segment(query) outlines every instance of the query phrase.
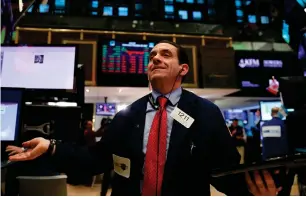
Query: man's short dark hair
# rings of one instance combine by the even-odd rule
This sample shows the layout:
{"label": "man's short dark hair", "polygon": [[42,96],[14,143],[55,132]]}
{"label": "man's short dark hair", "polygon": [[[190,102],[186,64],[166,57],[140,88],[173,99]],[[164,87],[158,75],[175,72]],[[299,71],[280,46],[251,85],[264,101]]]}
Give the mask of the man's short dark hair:
{"label": "man's short dark hair", "polygon": [[163,40],[159,42],[155,45],[162,43],[166,43],[172,45],[177,48],[177,52],[179,63],[180,64],[188,64],[189,66],[189,59],[185,49],[180,45],[174,42],[167,40]]}

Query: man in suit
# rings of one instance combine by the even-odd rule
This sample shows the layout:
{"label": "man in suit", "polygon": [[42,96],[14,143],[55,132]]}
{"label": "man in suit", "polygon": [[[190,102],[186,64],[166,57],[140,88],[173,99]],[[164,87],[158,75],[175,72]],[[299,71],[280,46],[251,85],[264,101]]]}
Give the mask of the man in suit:
{"label": "man in suit", "polygon": [[285,128],[285,124],[283,120],[281,119],[279,111],[280,111],[280,108],[276,107],[271,108],[271,113],[272,119],[264,123],[261,128],[261,132],[263,137],[262,144],[262,154],[263,160],[267,160],[271,158],[286,155],[288,154],[288,143],[287,132]]}
{"label": "man in suit", "polygon": [[279,190],[275,185],[270,174],[264,171],[264,181],[257,171],[251,179],[249,174],[243,174],[213,179],[210,175],[212,169],[239,164],[240,158],[219,108],[211,102],[181,88],[182,79],[189,71],[188,56],[181,46],[171,41],[160,41],[152,50],[149,55],[148,78],[152,86],[152,94],[147,95],[133,103],[128,108],[117,113],[105,135],[95,146],[90,148],[73,146],[69,144],[60,143],[39,138],[27,142],[22,145],[31,149],[27,152],[10,157],[11,160],[27,160],[35,158],[45,153],[52,155],[53,160],[58,169],[64,172],[69,169],[74,171],[85,170],[92,174],[98,174],[114,168],[115,176],[112,182],[112,195],[210,195],[210,184],[214,185],[218,190],[228,195],[249,195],[249,191],[255,195],[276,195]]}

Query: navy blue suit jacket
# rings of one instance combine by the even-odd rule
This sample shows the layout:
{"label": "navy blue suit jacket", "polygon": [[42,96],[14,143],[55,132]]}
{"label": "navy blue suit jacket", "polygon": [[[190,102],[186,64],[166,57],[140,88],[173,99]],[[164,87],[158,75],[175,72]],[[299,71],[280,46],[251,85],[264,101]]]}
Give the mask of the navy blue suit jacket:
{"label": "navy blue suit jacket", "polygon": [[[162,195],[210,195],[210,184],[212,184],[220,191],[228,195],[249,195],[245,181],[244,175],[229,176],[215,179],[210,176],[210,173],[213,168],[219,168],[223,166],[234,165],[239,164],[240,158],[235,146],[232,141],[230,134],[219,108],[208,100],[201,98],[190,92],[183,90],[181,98],[178,104],[178,108],[185,112],[196,120],[189,129],[186,128],[178,122],[174,120],[163,178]],[[143,137],[148,95],[133,103],[125,110],[121,111],[115,116],[109,129],[105,132],[105,136],[99,141],[95,147],[88,148],[84,147],[78,147],[67,144],[59,144],[53,157],[55,162],[61,171],[74,171],[77,173],[81,171],[85,171],[91,174],[98,174],[113,168],[112,154],[122,157],[129,158],[131,162],[131,171],[129,179],[116,174],[112,183],[112,195],[141,195],[141,190],[140,183],[143,178],[142,170],[144,165],[143,142]],[[195,148],[191,149],[191,144],[195,144]]]}

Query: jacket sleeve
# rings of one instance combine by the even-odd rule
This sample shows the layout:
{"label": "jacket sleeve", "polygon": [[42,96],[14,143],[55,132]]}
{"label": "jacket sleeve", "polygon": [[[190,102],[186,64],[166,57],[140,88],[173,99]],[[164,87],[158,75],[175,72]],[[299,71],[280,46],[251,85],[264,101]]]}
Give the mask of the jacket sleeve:
{"label": "jacket sleeve", "polygon": [[120,113],[118,113],[113,120],[111,124],[105,132],[104,137],[92,147],[82,146],[75,145],[66,143],[60,143],[56,145],[55,153],[52,157],[52,161],[56,167],[58,171],[71,174],[79,173],[85,174],[96,175],[112,169],[113,165],[112,154],[113,147],[117,145],[120,138],[119,130],[121,120]]}
{"label": "jacket sleeve", "polygon": [[[214,119],[213,123],[211,130],[213,138],[213,151],[211,158],[212,159],[211,164],[212,169],[217,168],[225,168],[231,166],[238,165],[240,161],[240,156],[232,140],[230,132],[221,113],[221,112],[217,106],[213,109]],[[237,175],[232,175],[221,177],[216,178],[212,178],[211,183],[217,190],[227,195],[233,196],[242,195],[251,195],[248,190],[244,174],[235,174]]]}

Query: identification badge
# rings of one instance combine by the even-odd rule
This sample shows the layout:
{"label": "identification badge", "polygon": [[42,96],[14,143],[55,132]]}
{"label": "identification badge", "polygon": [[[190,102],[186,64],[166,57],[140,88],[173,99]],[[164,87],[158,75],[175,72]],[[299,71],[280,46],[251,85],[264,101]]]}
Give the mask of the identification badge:
{"label": "identification badge", "polygon": [[281,137],[281,127],[279,126],[263,126],[262,129],[262,134],[263,138],[270,137]]}
{"label": "identification badge", "polygon": [[113,158],[114,170],[117,174],[122,176],[126,178],[129,178],[130,176],[130,172],[131,164],[130,159],[118,156],[114,154],[113,153]]}
{"label": "identification badge", "polygon": [[183,111],[181,110],[177,107],[175,107],[175,108],[170,115],[171,117],[187,128],[191,128],[189,127],[193,124],[194,120],[193,118]]}

